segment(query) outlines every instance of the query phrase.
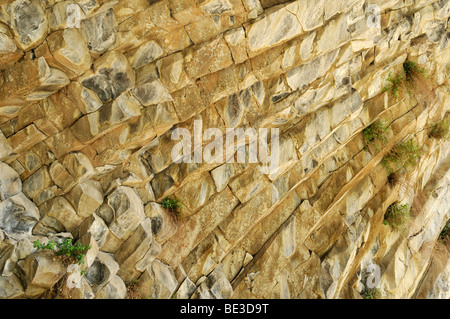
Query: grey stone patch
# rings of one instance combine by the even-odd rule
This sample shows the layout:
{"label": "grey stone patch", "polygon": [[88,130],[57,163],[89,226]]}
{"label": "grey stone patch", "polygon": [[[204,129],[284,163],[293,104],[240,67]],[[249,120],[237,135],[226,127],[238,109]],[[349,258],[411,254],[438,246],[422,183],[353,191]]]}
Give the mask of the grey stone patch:
{"label": "grey stone patch", "polygon": [[104,52],[115,43],[116,39],[115,34],[116,22],[112,8],[109,10],[82,21],[80,30],[82,34],[86,41],[88,49],[93,53],[100,54]]}
{"label": "grey stone patch", "polygon": [[19,193],[19,194],[12,196],[0,203],[0,228],[9,236],[17,240],[25,238],[31,235],[31,231],[40,218],[39,210],[36,205],[27,198],[23,193]]}

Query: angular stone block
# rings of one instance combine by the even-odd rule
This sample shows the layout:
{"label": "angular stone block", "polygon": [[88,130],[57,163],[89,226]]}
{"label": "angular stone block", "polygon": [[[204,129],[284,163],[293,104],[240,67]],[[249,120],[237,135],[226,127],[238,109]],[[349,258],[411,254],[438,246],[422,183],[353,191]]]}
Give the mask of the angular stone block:
{"label": "angular stone block", "polygon": [[0,70],[6,69],[8,67],[12,65],[17,61],[23,56],[23,52],[19,50],[13,40],[6,35],[2,33],[0,33]]}
{"label": "angular stone block", "polygon": [[144,208],[141,200],[135,191],[131,188],[123,186],[119,186],[112,194],[108,196],[107,202],[114,212],[114,218],[109,225],[109,230],[121,240],[126,240],[134,231],[145,218]]}
{"label": "angular stone block", "polygon": [[140,292],[141,298],[164,299],[169,299],[174,292],[178,284],[174,272],[171,267],[164,264],[158,260],[154,260],[150,266],[145,271],[140,278]]}
{"label": "angular stone block", "polygon": [[37,0],[16,0],[9,4],[8,3],[7,12],[9,12],[8,23],[12,27],[15,39],[22,50],[27,51],[39,45],[44,39],[47,34],[48,24],[47,16],[45,10],[41,4],[41,2]]}
{"label": "angular stone block", "polygon": [[[248,37],[248,47],[251,52],[256,52],[265,49],[267,49],[284,41],[286,41],[300,35],[304,32],[293,8],[281,7],[280,9],[269,13],[249,26],[247,33]],[[292,6],[292,7],[296,6],[295,1]]]}
{"label": "angular stone block", "polygon": [[23,191],[25,195],[32,199],[36,198],[40,193],[49,187],[53,185],[53,182],[46,166],[43,166],[33,174],[26,179],[23,183]]}
{"label": "angular stone block", "polygon": [[85,276],[87,281],[91,286],[94,293],[98,292],[110,282],[116,275],[119,269],[119,265],[112,254],[105,253],[100,251],[92,264],[87,271]]}
{"label": "angular stone block", "polygon": [[154,80],[150,82],[140,85],[133,89],[133,93],[136,98],[143,106],[147,106],[161,103],[171,101],[173,100],[167,89],[163,86],[161,82],[157,80]]}
{"label": "angular stone block", "polygon": [[44,140],[47,137],[43,133],[38,130],[34,124],[31,124],[26,127],[18,132],[7,139],[8,142],[16,153],[19,153],[25,150],[30,148],[36,144]]}
{"label": "angular stone block", "polygon": [[221,36],[213,40],[189,49],[185,57],[185,61],[190,66],[186,70],[189,76],[195,79],[199,78],[207,74],[212,73],[225,68],[233,64],[233,61],[230,50],[226,42]]}
{"label": "angular stone block", "polygon": [[[136,266],[145,256],[148,264],[152,260],[151,256],[146,256],[148,251],[157,253],[159,251],[151,247],[155,245],[158,246],[160,245],[153,240],[151,222],[149,218],[146,218],[136,229],[133,233],[114,254],[116,259],[120,265],[120,269],[118,275],[127,282],[137,278]],[[142,265],[144,269],[149,265]]]}
{"label": "angular stone block", "polygon": [[42,217],[50,217],[55,219],[63,225],[66,231],[72,231],[82,223],[83,217],[79,216],[70,204],[64,197],[60,196],[53,198],[41,205],[39,209],[41,213]]}
{"label": "angular stone block", "polygon": [[49,35],[46,40],[48,44],[50,52],[55,60],[78,76],[82,75],[85,71],[89,69],[92,63],[92,59],[81,34],[76,28],[69,28],[61,31],[54,32]]}
{"label": "angular stone block", "polygon": [[8,198],[0,203],[0,228],[11,237],[18,240],[30,236],[32,229],[40,218],[39,211],[35,204],[28,199],[23,193],[19,193]]}
{"label": "angular stone block", "polygon": [[66,197],[80,216],[86,218],[92,215],[103,202],[103,191],[99,182],[92,180],[85,180],[76,185],[66,196]]}
{"label": "angular stone block", "polygon": [[3,201],[12,196],[16,195],[22,191],[22,182],[18,173],[12,168],[8,165],[0,161],[0,201]]}
{"label": "angular stone block", "polygon": [[233,289],[230,283],[225,276],[220,270],[216,268],[202,283],[193,294],[190,299],[228,299],[232,297],[233,293]]}
{"label": "angular stone block", "polygon": [[39,251],[25,258],[24,263],[24,270],[28,287],[29,286],[35,286],[47,289],[49,289],[55,284],[59,281],[66,272],[66,268],[63,263],[61,259],[55,258],[54,252],[43,250],[45,251]]}
{"label": "angular stone block", "polygon": [[108,227],[101,217],[94,213],[83,221],[78,228],[74,230],[74,235],[77,239],[81,237],[88,233],[91,234],[96,241],[98,246],[101,247],[105,244],[109,232]]}
{"label": "angular stone block", "polygon": [[125,298],[127,293],[127,289],[125,284],[121,278],[116,275],[112,277],[112,278],[107,285],[102,288],[95,296],[95,299],[123,299]]}
{"label": "angular stone block", "polygon": [[101,54],[104,52],[115,43],[116,39],[115,31],[116,27],[116,22],[114,14],[113,9],[111,9],[105,12],[102,12],[87,19],[82,21],[80,30],[82,34],[85,39],[87,47],[91,53],[95,54]]}
{"label": "angular stone block", "polygon": [[153,236],[158,240],[158,242],[162,243],[173,235],[177,230],[177,225],[174,220],[170,215],[170,213],[159,204],[155,202],[151,202],[145,206],[145,213],[148,218],[150,218],[151,224],[151,228]]}

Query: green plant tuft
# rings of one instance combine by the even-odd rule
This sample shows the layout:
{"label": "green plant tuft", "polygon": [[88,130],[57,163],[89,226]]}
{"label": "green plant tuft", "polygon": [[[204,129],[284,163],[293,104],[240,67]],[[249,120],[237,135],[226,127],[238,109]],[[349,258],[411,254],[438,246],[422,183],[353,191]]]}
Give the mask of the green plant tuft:
{"label": "green plant tuft", "polygon": [[163,208],[167,209],[168,211],[172,213],[176,216],[181,216],[181,214],[180,210],[182,209],[182,205],[181,201],[175,198],[166,197],[161,204]]}
{"label": "green plant tuft", "polygon": [[365,149],[368,150],[368,146],[373,143],[374,143],[377,151],[388,142],[388,136],[390,129],[390,124],[383,120],[377,120],[364,129],[363,132],[365,143],[366,144]]}
{"label": "green plant tuft", "polygon": [[382,295],[381,290],[378,288],[364,288],[363,292],[362,290],[361,292],[361,296],[365,299],[381,299]]}
{"label": "green plant tuft", "polygon": [[384,87],[382,91],[384,92],[389,91],[398,99],[399,95],[398,94],[400,87],[404,80],[404,78],[402,75],[398,75],[394,77],[392,76],[392,72],[390,72],[388,76],[387,80],[389,83]]}
{"label": "green plant tuft", "polygon": [[400,231],[404,233],[406,229],[407,223],[410,219],[410,208],[407,204],[403,205],[399,205],[395,203],[390,205],[385,215],[384,219],[383,224],[391,226],[395,230]]}
{"label": "green plant tuft", "polygon": [[[89,245],[83,245],[78,242],[74,244],[72,243],[72,239],[68,238],[60,243],[56,243],[50,240],[46,245],[42,244],[37,240],[33,242],[33,247],[37,248],[37,250],[50,250],[54,252],[58,256],[63,256],[67,258],[71,263],[76,263],[81,266],[84,262],[85,255],[86,251],[92,247]],[[82,271],[82,275],[86,272]]]}
{"label": "green plant tuft", "polygon": [[417,142],[413,140],[409,140],[409,141],[396,144],[390,152],[383,157],[382,164],[386,169],[389,174],[393,174],[395,172],[400,169],[406,169],[411,166],[415,166],[422,153],[421,149],[417,143]]}
{"label": "green plant tuft", "polygon": [[386,79],[389,83],[383,88],[383,92],[390,91],[398,100],[399,94],[399,90],[402,85],[408,92],[411,96],[411,91],[415,89],[416,84],[420,84],[418,80],[420,76],[426,77],[426,71],[418,66],[418,64],[412,61],[405,61],[403,64],[403,73],[393,76],[391,71]]}

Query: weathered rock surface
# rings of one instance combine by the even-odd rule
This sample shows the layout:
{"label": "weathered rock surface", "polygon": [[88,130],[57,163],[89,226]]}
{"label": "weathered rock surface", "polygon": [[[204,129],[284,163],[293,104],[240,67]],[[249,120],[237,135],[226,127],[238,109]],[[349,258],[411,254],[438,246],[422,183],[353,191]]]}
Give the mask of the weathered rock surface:
{"label": "weathered rock surface", "polygon": [[1,20],[9,25],[14,34],[14,37],[20,47],[23,51],[27,51],[32,48],[40,44],[45,38],[47,34],[48,22],[46,13],[40,1],[34,0],[16,0],[11,3],[2,5],[3,12],[5,12]]}
{"label": "weathered rock surface", "polygon": [[0,228],[9,236],[17,240],[30,236],[33,228],[40,219],[39,211],[35,204],[27,198],[22,192],[8,198],[0,203]]}
{"label": "weathered rock surface", "polygon": [[[436,123],[448,123],[450,103],[449,1],[281,0],[120,0],[80,0],[74,1],[0,0],[0,298],[37,298],[44,297],[89,299],[158,298],[359,298],[368,284],[369,269],[379,269],[377,284],[383,298],[449,298],[449,256],[443,231],[449,221],[449,141],[435,133]],[[422,149],[416,164],[391,176],[383,165],[383,159],[397,143],[414,139]],[[82,266],[67,267],[52,251],[37,250],[33,243],[61,242],[67,238],[88,246]],[[410,221],[402,233],[383,223],[388,208],[394,203],[410,206]],[[366,146],[368,127],[380,119],[390,124],[385,143]],[[181,200],[180,212],[165,208],[165,197]],[[396,87],[395,79],[413,65],[413,76]],[[226,138],[227,129],[235,129],[233,140]]]}
{"label": "weathered rock surface", "polygon": [[0,183],[0,201],[3,201],[12,196],[16,195],[22,191],[22,182],[18,173],[12,168],[6,164],[0,161],[0,174],[1,178]]}
{"label": "weathered rock surface", "polygon": [[66,269],[61,259],[55,257],[52,252],[46,251],[40,251],[42,252],[37,252],[24,259],[24,271],[27,282],[27,286],[26,295],[32,297],[40,291],[43,292],[47,289],[51,288],[55,283],[59,281],[65,273]]}

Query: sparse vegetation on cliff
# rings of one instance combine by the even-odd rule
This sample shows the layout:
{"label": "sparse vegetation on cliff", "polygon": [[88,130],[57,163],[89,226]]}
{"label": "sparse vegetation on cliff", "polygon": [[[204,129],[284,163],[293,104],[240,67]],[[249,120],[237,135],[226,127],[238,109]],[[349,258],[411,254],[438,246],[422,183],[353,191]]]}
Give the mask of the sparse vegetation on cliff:
{"label": "sparse vegetation on cliff", "polygon": [[382,298],[382,294],[380,289],[378,288],[366,288],[362,291],[361,292],[361,296],[365,299],[380,299]]}
{"label": "sparse vegetation on cliff", "polygon": [[142,298],[140,292],[141,294],[141,283],[139,279],[135,279],[125,284],[127,289],[126,299],[140,299]]}
{"label": "sparse vegetation on cliff", "polygon": [[[81,266],[84,262],[85,254],[91,247],[90,245],[83,245],[78,242],[73,245],[71,237],[67,239],[60,243],[56,243],[51,240],[46,244],[42,244],[39,240],[33,241],[33,247],[37,248],[37,250],[49,250],[54,251],[55,255],[64,257],[65,264],[71,264],[75,263]],[[82,270],[82,275],[84,272]]]}
{"label": "sparse vegetation on cliff", "polygon": [[365,143],[366,144],[365,149],[368,150],[369,145],[374,144],[377,151],[386,144],[388,140],[388,136],[390,129],[390,125],[387,121],[381,120],[377,120],[364,129],[363,132]]}
{"label": "sparse vegetation on cliff", "polygon": [[412,61],[407,60],[403,64],[403,73],[393,76],[392,72],[390,72],[386,81],[389,82],[383,89],[383,93],[384,92],[390,91],[395,97],[397,100],[399,97],[399,91],[402,86],[407,90],[410,95],[411,93],[417,89],[417,86],[422,87],[419,79],[424,78],[426,74],[426,69],[420,68],[418,64]]}
{"label": "sparse vegetation on cliff", "polygon": [[408,140],[408,141],[395,145],[391,151],[383,157],[382,164],[385,167],[389,174],[392,174],[398,170],[402,169],[406,169],[411,166],[415,166],[418,160],[422,154],[421,148],[415,140]]}
{"label": "sparse vegetation on cliff", "polygon": [[401,85],[404,80],[404,77],[401,75],[397,75],[394,77],[393,78],[392,73],[389,73],[387,80],[390,83],[383,88],[383,92],[385,92],[390,91],[396,98],[400,97],[398,93]]}
{"label": "sparse vegetation on cliff", "polygon": [[425,69],[419,67],[418,64],[412,61],[407,61],[403,64],[403,68],[405,77],[405,81],[412,83],[416,77],[420,75],[425,76]]}
{"label": "sparse vegetation on cliff", "polygon": [[161,204],[163,208],[167,209],[170,213],[176,217],[181,217],[181,213],[182,205],[181,201],[176,198],[174,198],[166,197]]}
{"label": "sparse vegetation on cliff", "polygon": [[388,209],[384,217],[383,225],[388,225],[394,229],[403,233],[406,229],[407,224],[410,219],[410,208],[407,204],[401,205],[394,203]]}

